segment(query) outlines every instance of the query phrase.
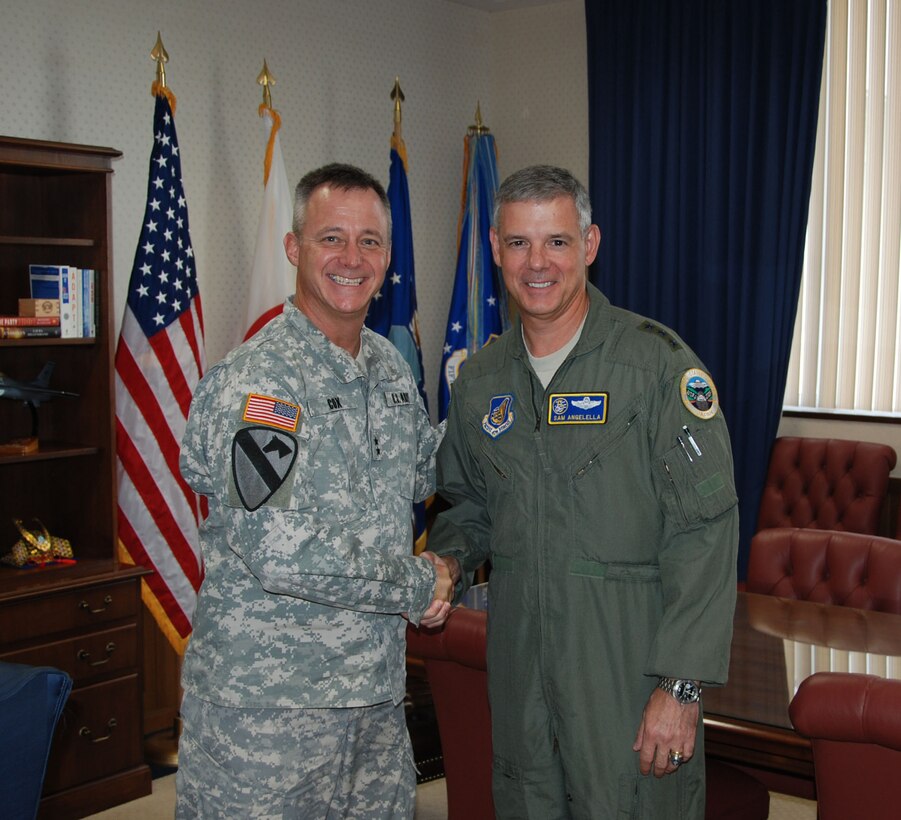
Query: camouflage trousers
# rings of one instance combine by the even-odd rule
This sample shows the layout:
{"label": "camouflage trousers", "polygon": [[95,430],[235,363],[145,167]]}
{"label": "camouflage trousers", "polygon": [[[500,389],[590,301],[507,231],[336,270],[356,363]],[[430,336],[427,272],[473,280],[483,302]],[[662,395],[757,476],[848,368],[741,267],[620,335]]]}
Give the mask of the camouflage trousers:
{"label": "camouflage trousers", "polygon": [[319,820],[342,818],[366,820],[408,820],[413,817],[415,804],[415,767],[402,703],[395,707],[391,702],[360,708],[320,709],[241,709],[219,706],[185,694],[182,706],[183,725],[179,748],[176,819],[200,818],[222,820],[254,819]]}

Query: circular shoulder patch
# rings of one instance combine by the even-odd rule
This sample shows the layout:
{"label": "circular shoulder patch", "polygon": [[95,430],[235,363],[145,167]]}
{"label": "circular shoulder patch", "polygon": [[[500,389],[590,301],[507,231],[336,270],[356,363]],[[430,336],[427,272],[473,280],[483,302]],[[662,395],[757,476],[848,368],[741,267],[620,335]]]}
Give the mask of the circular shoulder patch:
{"label": "circular shoulder patch", "polygon": [[693,415],[706,420],[714,417],[718,410],[718,397],[716,388],[712,379],[708,374],[698,368],[693,368],[686,371],[681,378],[680,393],[683,404]]}

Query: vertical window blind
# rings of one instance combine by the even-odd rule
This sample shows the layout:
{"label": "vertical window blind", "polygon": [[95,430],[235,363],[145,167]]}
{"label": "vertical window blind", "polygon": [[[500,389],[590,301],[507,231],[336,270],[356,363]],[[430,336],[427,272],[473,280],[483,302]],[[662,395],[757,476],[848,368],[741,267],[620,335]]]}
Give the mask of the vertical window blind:
{"label": "vertical window blind", "polygon": [[792,407],[887,413],[901,413],[901,300],[898,293],[901,276],[901,0],[830,0],[817,138],[803,272],[784,405]]}
{"label": "vertical window blind", "polygon": [[786,666],[786,678],[789,699],[793,697],[801,683],[808,677],[817,671],[845,672],[870,674],[894,680],[901,679],[901,658],[876,654],[842,650],[785,639],[783,643]]}

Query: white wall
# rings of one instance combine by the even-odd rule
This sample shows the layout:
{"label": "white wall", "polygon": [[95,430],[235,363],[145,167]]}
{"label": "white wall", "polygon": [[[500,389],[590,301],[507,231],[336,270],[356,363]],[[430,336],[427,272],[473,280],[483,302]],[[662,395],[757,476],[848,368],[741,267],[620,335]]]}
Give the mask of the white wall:
{"label": "white wall", "polygon": [[108,146],[125,152],[113,168],[115,315],[121,317],[144,205],[151,143],[155,65],[149,56],[159,30],[170,57],[166,78],[177,99],[176,119],[192,235],[205,316],[208,361],[214,362],[228,351],[241,320],[262,194],[263,143],[257,108],[263,96],[256,82],[264,57],[277,80],[272,101],[283,117],[282,145],[291,184],[307,170],[334,159],[361,165],[386,183],[393,105],[389,95],[397,74],[405,94],[404,135],[408,149],[417,282],[427,388],[437,405],[437,379],[456,256],[456,232],[460,199],[463,138],[480,100],[483,119],[498,139],[502,177],[531,161],[567,165],[585,181],[587,174],[587,108],[584,12],[581,0],[492,14],[441,0],[153,0],[2,0],[0,39],[0,134]]}
{"label": "white wall", "polygon": [[[206,321],[208,358],[211,363],[228,351],[241,320],[261,201],[263,145],[257,107],[263,96],[256,81],[264,56],[277,79],[272,98],[283,119],[282,144],[290,182],[311,168],[334,159],[359,164],[386,182],[393,107],[389,93],[398,74],[405,94],[404,134],[408,149],[418,295],[425,371],[433,412],[437,404],[437,379],[456,256],[456,233],[460,199],[463,138],[480,100],[483,119],[497,139],[501,178],[526,164],[545,162],[566,166],[587,184],[588,152],[586,41],[583,0],[568,0],[493,14],[441,0],[179,0],[2,0],[0,34],[0,134],[110,146],[125,152],[114,168],[114,214],[115,316],[121,316],[145,199],[151,143],[155,65],[149,56],[159,29],[170,58],[166,75],[178,101],[176,116],[194,245]],[[783,418],[779,434],[862,439],[890,443],[901,456],[901,425]]]}
{"label": "white wall", "polygon": [[492,40],[491,67],[495,81],[491,123],[499,148],[499,171],[501,178],[526,165],[548,163],[568,168],[583,184],[588,185],[588,119],[587,54],[584,3],[580,0],[565,2],[490,15]]}

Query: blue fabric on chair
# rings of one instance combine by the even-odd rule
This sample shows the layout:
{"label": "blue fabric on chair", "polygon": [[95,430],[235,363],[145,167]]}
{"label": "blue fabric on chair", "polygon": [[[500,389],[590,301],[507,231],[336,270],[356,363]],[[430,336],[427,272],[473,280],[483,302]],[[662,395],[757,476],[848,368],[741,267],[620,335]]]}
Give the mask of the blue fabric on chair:
{"label": "blue fabric on chair", "polygon": [[0,779],[0,813],[7,818],[30,820],[36,816],[53,735],[55,728],[72,687],[72,680],[68,674],[52,667],[38,667],[0,662],[0,747],[3,763]]}

